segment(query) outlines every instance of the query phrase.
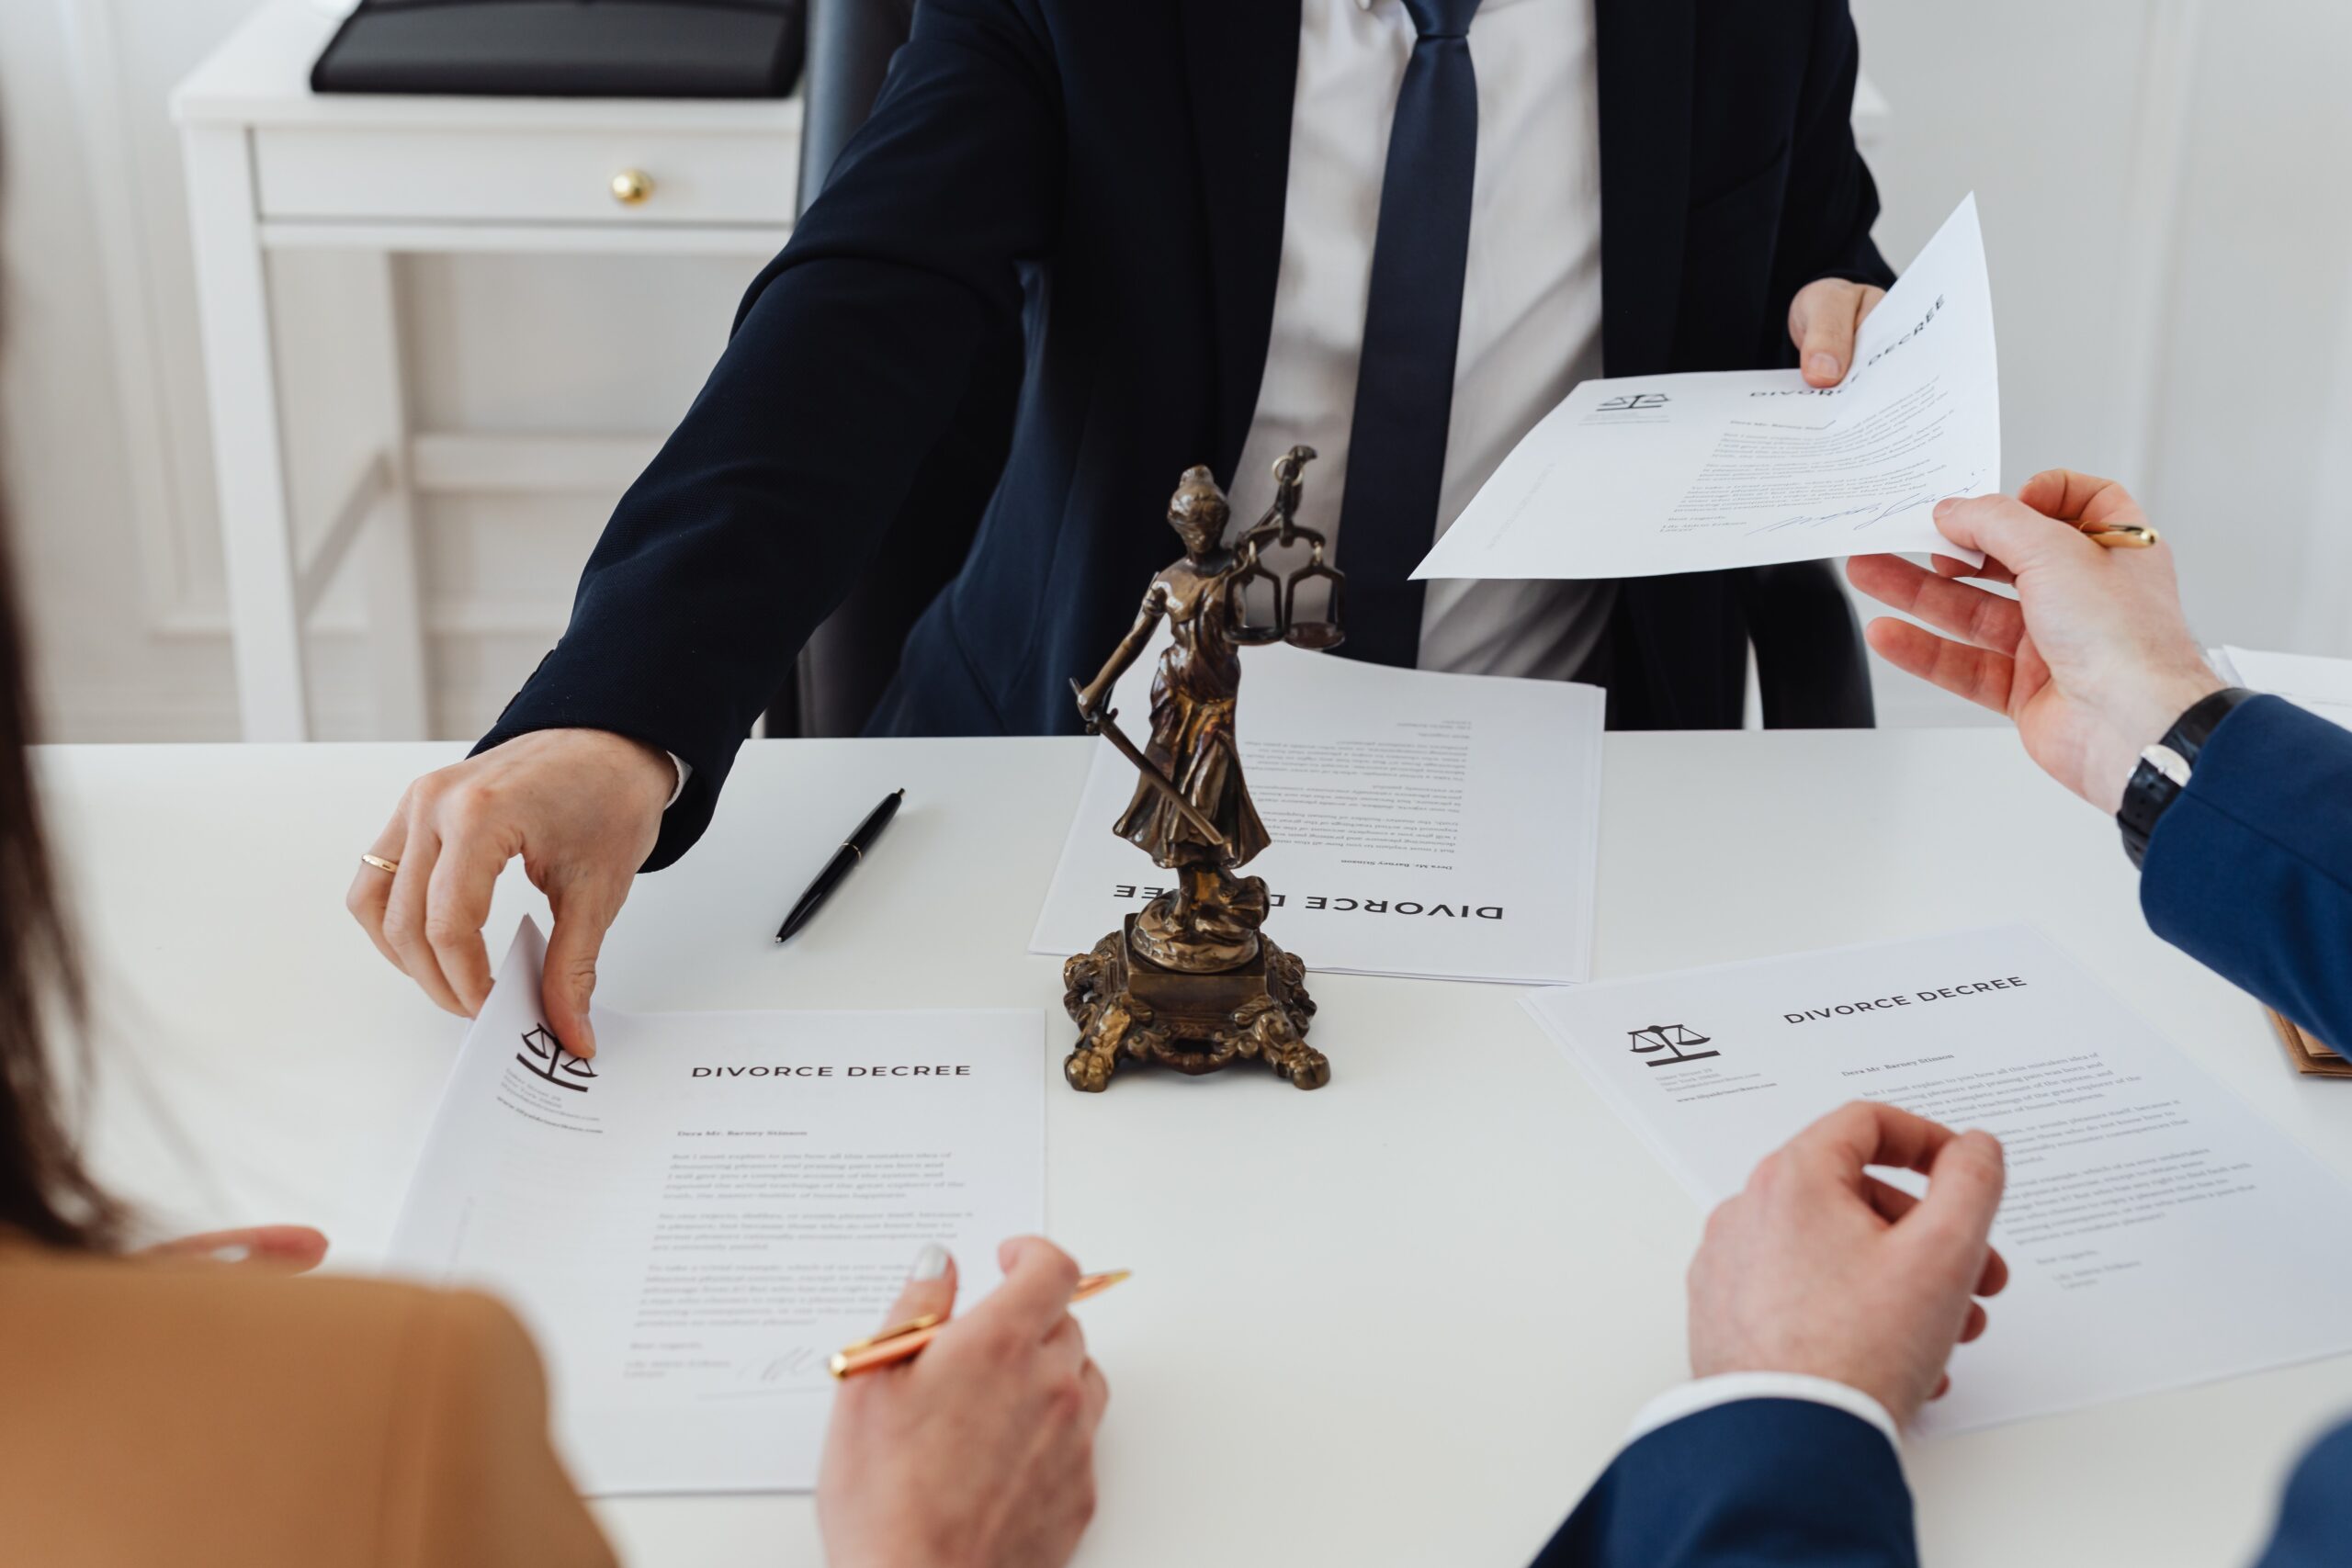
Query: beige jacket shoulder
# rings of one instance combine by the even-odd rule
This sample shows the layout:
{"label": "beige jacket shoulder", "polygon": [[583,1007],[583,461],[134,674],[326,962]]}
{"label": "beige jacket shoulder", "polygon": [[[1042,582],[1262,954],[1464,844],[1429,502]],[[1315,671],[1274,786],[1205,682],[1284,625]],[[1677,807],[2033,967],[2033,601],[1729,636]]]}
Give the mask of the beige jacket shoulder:
{"label": "beige jacket shoulder", "polygon": [[504,1308],[485,1297],[357,1280],[278,1278],[250,1269],[61,1257],[11,1244],[0,1255],[0,1556],[25,1568],[486,1568],[492,1564],[608,1568],[614,1559],[562,1471],[548,1439],[545,1382],[529,1339]]}

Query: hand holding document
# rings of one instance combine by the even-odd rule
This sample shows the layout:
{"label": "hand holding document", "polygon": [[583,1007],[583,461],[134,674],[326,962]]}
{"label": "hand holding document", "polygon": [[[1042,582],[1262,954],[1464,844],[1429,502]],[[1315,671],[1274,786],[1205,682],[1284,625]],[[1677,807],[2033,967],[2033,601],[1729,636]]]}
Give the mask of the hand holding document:
{"label": "hand holding document", "polygon": [[1997,489],[2000,465],[1997,378],[1991,299],[1973,196],[1967,197],[1858,331],[1852,370],[1837,388],[1813,389],[1796,369],[1618,378],[1581,383],[1514,448],[1412,574],[1417,578],[1611,579],[1745,567],[1871,552],[1962,554],[1935,530],[1930,513],[1938,500]]}
{"label": "hand holding document", "polygon": [[537,1010],[543,942],[526,920],[458,1055],[394,1235],[393,1267],[433,1282],[474,1285],[503,1297],[529,1325],[548,1364],[559,1445],[585,1493],[802,1490],[812,1484],[831,1398],[831,1355],[881,1322],[924,1242],[945,1245],[960,1262],[967,1302],[993,1286],[998,1242],[1043,1226],[1044,1032],[1039,1011],[600,1014],[593,1062],[564,1053]]}
{"label": "hand holding document", "polygon": [[[2013,927],[1538,993],[1532,1012],[1691,1194],[1709,1206],[1741,1190],[1755,1164],[1823,1113],[1854,1098],[1883,1100],[1957,1129],[1984,1128],[2004,1143],[2008,1185],[1991,1236],[2011,1270],[1988,1334],[1954,1353],[1950,1395],[1921,1411],[1921,1432],[1957,1431],[2352,1350],[2352,1324],[2339,1312],[2282,1310],[2282,1304],[2352,1301],[2352,1188],[2197,1068],[2034,930]],[[1917,1193],[1916,1176],[1882,1173]]]}
{"label": "hand holding document", "polygon": [[[1278,645],[1252,650],[1238,742],[1251,793],[1273,840],[1247,868],[1274,887],[1267,930],[1314,970],[1522,982],[1577,982],[1589,974],[1597,857],[1603,693],[1590,685],[1395,670]],[[1135,788],[1135,768],[1106,744],[1098,748],[1069,839],[1030,943],[1033,953],[1079,953],[1162,889],[1161,873],[1111,830]],[[1164,631],[1116,686],[1112,705],[1124,713],[1144,714]]]}

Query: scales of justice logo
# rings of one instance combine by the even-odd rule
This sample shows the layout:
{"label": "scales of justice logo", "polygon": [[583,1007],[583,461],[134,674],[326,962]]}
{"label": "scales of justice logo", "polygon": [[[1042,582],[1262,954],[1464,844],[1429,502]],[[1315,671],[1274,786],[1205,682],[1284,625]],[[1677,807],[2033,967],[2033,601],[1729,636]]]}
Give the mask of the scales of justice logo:
{"label": "scales of justice logo", "polygon": [[590,1085],[578,1079],[594,1080],[596,1075],[588,1062],[567,1052],[545,1024],[539,1024],[519,1037],[529,1055],[518,1052],[514,1059],[532,1072],[556,1087],[584,1093]]}
{"label": "scales of justice logo", "polygon": [[1653,1068],[1719,1056],[1722,1053],[1710,1049],[1690,1049],[1710,1045],[1711,1039],[1678,1023],[1674,1024],[1655,1024],[1629,1032],[1632,1052],[1650,1057],[1644,1065]]}

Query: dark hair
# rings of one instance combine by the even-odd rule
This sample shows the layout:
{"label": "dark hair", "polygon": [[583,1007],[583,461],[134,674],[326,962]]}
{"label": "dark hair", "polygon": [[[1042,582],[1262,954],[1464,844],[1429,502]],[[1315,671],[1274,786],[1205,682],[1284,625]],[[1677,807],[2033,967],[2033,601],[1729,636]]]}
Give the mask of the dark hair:
{"label": "dark hair", "polygon": [[5,496],[0,489],[0,1228],[65,1248],[103,1249],[119,1242],[124,1213],[85,1170],[68,1134],[63,1097],[49,1042],[52,1023],[76,1043],[85,1042],[86,988],[47,845],[26,750],[33,734],[32,705]]}

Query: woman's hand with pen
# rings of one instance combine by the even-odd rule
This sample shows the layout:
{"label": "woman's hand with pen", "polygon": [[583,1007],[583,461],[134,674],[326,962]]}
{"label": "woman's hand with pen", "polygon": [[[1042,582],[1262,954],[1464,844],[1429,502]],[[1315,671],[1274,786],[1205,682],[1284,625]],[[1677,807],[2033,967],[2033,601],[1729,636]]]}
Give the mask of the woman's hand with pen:
{"label": "woman's hand with pen", "polygon": [[[816,1503],[831,1568],[1059,1568],[1070,1556],[1095,1506],[1092,1442],[1108,1398],[1107,1383],[1087,1353],[1082,1331],[1067,1308],[1080,1274],[1072,1258],[1042,1238],[1022,1236],[1000,1247],[1003,1283],[967,1313],[951,1318],[919,1357],[850,1379],[840,1385],[820,1474]],[[926,1247],[885,1323],[953,1311],[956,1269],[944,1249]]]}

